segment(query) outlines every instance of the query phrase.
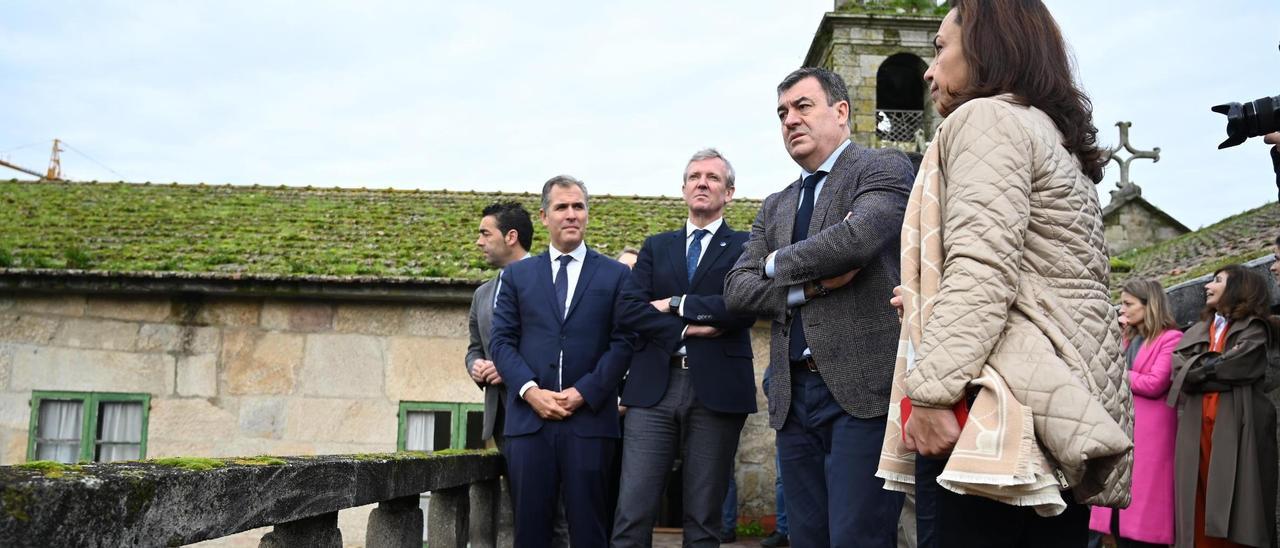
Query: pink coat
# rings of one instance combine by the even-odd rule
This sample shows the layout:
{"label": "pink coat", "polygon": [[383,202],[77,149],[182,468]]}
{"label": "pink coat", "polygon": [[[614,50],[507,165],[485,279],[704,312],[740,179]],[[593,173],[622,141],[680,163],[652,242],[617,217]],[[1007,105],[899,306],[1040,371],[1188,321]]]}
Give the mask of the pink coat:
{"label": "pink coat", "polygon": [[[1134,404],[1134,460],[1132,476],[1132,501],[1129,507],[1120,511],[1120,536],[1128,539],[1157,544],[1172,544],[1174,540],[1174,452],[1177,415],[1175,410],[1164,403],[1171,384],[1171,354],[1184,334],[1174,328],[1163,332],[1152,342],[1141,347],[1129,374]],[[1111,509],[1103,507],[1093,507],[1089,529],[1110,534]]]}

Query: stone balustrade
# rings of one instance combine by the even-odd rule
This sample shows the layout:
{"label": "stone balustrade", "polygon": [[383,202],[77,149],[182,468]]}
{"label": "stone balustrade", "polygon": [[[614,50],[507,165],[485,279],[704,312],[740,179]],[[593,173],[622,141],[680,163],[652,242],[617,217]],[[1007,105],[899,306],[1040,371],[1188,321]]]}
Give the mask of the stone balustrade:
{"label": "stone balustrade", "polygon": [[509,499],[501,482],[502,458],[496,451],[446,453],[407,453],[302,457],[259,457],[243,459],[164,459],[106,464],[61,465],[45,462],[0,467],[0,546],[176,546],[217,538],[260,527],[275,526],[261,539],[260,548],[306,547],[341,548],[343,539],[337,525],[338,510],[379,503],[370,515],[365,540],[367,547],[422,547],[424,517],[418,503],[420,493],[432,492],[426,522],[431,548],[472,546],[476,548],[512,545]]}

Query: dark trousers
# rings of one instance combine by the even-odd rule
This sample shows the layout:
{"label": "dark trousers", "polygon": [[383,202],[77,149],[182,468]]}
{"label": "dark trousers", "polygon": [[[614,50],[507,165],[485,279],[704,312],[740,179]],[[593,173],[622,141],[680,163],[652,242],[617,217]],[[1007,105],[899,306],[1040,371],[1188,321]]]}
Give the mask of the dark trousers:
{"label": "dark trousers", "polygon": [[916,548],[938,548],[937,521],[937,511],[938,491],[944,489],[937,485],[937,478],[942,472],[946,462],[946,458],[933,458],[916,455],[916,462],[915,506],[916,516]]}
{"label": "dark trousers", "polygon": [[1068,505],[1062,514],[1052,517],[1039,517],[1031,507],[1018,507],[977,496],[956,494],[940,487],[937,491],[938,510],[936,546],[947,548],[968,548],[973,547],[996,548],[1078,548],[1087,546],[1089,538],[1088,522],[1090,515],[1089,508],[1070,499],[1069,493],[1063,493]]}
{"label": "dark trousers", "polygon": [[806,548],[837,547],[894,548],[896,544],[898,518],[903,502],[903,494],[883,489],[883,481],[875,476],[886,426],[885,417],[862,419],[847,414],[836,402],[819,375],[804,368],[792,368],[791,405],[785,422],[777,437],[792,544]]}
{"label": "dark trousers", "polygon": [[611,438],[579,437],[562,421],[547,421],[537,433],[506,438],[509,474],[514,507],[515,545],[524,548],[547,548],[552,546],[553,526],[556,520],[556,510],[562,503],[569,530],[570,543],[574,546],[606,546],[608,542],[607,526],[608,522],[607,479],[617,440]]}
{"label": "dark trousers", "polygon": [[718,546],[720,542],[721,514],[742,428],[747,417],[743,414],[726,414],[707,409],[696,398],[688,370],[673,368],[666,393],[656,405],[646,408],[630,407],[625,417],[621,483],[613,528],[612,546],[616,548],[647,547],[652,545],[652,534],[667,476],[682,445],[683,546]]}

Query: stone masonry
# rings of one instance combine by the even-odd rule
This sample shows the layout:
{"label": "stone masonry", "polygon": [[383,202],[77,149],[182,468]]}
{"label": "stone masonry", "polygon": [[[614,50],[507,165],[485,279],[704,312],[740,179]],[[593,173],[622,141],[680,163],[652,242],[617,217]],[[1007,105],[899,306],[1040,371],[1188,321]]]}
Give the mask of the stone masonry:
{"label": "stone masonry", "polygon": [[[466,305],[417,303],[364,304],[344,301],[172,296],[127,297],[74,294],[0,294],[0,465],[26,461],[31,391],[97,391],[151,394],[147,457],[341,454],[395,451],[399,401],[482,402],[482,397],[460,363],[468,341]],[[748,418],[741,444],[737,471],[741,516],[752,519],[773,514],[774,437],[762,412]],[[768,325],[762,321],[753,332],[757,375],[761,379],[768,360]],[[339,525],[354,527],[346,542],[360,542],[369,508],[343,512]],[[757,391],[760,409],[765,409],[764,395]],[[235,545],[236,536],[218,542]]]}

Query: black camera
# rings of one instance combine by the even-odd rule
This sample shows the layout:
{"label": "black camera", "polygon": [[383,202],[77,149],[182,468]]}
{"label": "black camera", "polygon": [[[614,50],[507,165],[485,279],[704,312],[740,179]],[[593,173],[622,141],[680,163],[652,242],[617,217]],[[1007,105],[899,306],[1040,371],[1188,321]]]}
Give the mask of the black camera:
{"label": "black camera", "polygon": [[[1227,127],[1228,138],[1217,147],[1221,149],[1242,144],[1248,138],[1264,135],[1280,130],[1280,96],[1264,97],[1248,103],[1243,104],[1235,102],[1214,106],[1211,110],[1228,116]],[[1280,173],[1280,163],[1277,163],[1277,173]]]}
{"label": "black camera", "polygon": [[1212,111],[1224,114],[1228,117],[1227,126],[1228,138],[1219,145],[1219,149],[1235,146],[1243,143],[1247,138],[1259,136],[1274,132],[1280,131],[1280,96],[1264,97],[1248,103],[1243,104],[1234,102],[1212,107]]}

